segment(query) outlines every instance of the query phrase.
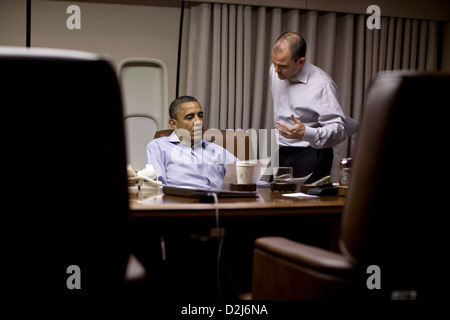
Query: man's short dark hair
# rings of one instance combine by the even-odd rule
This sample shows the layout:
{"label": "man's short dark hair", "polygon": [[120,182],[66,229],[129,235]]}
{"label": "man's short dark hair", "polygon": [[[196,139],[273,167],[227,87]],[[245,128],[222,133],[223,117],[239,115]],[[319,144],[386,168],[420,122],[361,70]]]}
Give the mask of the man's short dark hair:
{"label": "man's short dark hair", "polygon": [[286,44],[289,46],[291,54],[291,59],[297,61],[301,58],[305,57],[306,53],[307,46],[305,41],[301,35],[297,33],[293,32],[286,32],[281,34],[275,43],[273,50],[275,52],[283,50]]}
{"label": "man's short dark hair", "polygon": [[198,100],[195,98],[191,96],[181,96],[172,101],[172,102],[170,105],[169,110],[169,114],[171,119],[176,119],[177,114],[180,110],[180,108],[183,103],[190,102],[197,102],[198,104]]}

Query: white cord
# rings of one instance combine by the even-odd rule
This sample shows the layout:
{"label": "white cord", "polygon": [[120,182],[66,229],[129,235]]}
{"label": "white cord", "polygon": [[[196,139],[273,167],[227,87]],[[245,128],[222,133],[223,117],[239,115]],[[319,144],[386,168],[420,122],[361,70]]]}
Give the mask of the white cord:
{"label": "white cord", "polygon": [[146,182],[149,182],[152,186],[159,187],[160,187],[162,183],[156,179],[156,180],[150,178],[144,175],[140,172],[138,172],[137,175],[140,179]]}
{"label": "white cord", "polygon": [[218,288],[218,292],[220,301],[222,300],[222,294],[220,282],[220,268],[221,254],[223,242],[223,237],[221,231],[219,227],[219,215],[218,198],[216,193],[208,193],[209,196],[213,196],[215,201],[215,207],[216,227],[217,235],[219,243],[218,248],[217,262],[216,269],[216,279]]}
{"label": "white cord", "polygon": [[128,177],[128,181],[131,182],[138,182],[141,180],[147,182],[149,182],[152,186],[156,187],[160,187],[162,183],[160,181],[156,181],[146,176],[137,174],[139,175],[138,176],[132,177]]}

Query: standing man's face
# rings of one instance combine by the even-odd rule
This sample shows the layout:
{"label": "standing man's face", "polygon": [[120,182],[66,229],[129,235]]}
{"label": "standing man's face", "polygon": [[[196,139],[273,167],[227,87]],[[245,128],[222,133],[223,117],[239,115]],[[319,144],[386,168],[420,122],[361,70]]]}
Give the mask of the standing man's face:
{"label": "standing man's face", "polygon": [[194,131],[197,135],[203,133],[204,124],[203,111],[199,103],[195,101],[183,103],[179,111],[176,115],[176,119],[170,119],[169,123],[173,129],[182,129],[186,130],[190,133],[191,141],[192,146],[194,142]]}
{"label": "standing man's face", "polygon": [[305,62],[305,58],[301,58],[297,61],[291,59],[290,49],[285,49],[280,51],[276,51],[272,50],[272,60],[274,67],[276,73],[281,80],[290,80],[296,77],[300,72]]}

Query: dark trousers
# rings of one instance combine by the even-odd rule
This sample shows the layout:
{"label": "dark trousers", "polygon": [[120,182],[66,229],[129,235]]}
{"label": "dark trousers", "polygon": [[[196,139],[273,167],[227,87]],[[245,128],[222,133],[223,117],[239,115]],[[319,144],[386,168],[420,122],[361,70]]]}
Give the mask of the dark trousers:
{"label": "dark trousers", "polygon": [[330,174],[333,161],[333,148],[315,149],[311,147],[292,147],[280,146],[279,153],[279,166],[293,167],[293,174],[294,178],[303,177],[313,172],[310,178],[304,183],[310,183],[318,180]]}

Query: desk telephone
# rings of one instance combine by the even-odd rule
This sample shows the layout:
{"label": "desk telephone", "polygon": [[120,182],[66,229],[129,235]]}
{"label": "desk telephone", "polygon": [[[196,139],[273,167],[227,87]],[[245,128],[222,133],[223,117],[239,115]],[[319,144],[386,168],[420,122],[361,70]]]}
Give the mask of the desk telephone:
{"label": "desk telephone", "polygon": [[133,186],[137,185],[139,189],[145,182],[149,186],[157,188],[161,187],[161,182],[157,180],[157,176],[156,172],[154,168],[151,164],[146,164],[145,168],[139,171],[135,172],[130,164],[128,164],[127,169],[128,185]]}

